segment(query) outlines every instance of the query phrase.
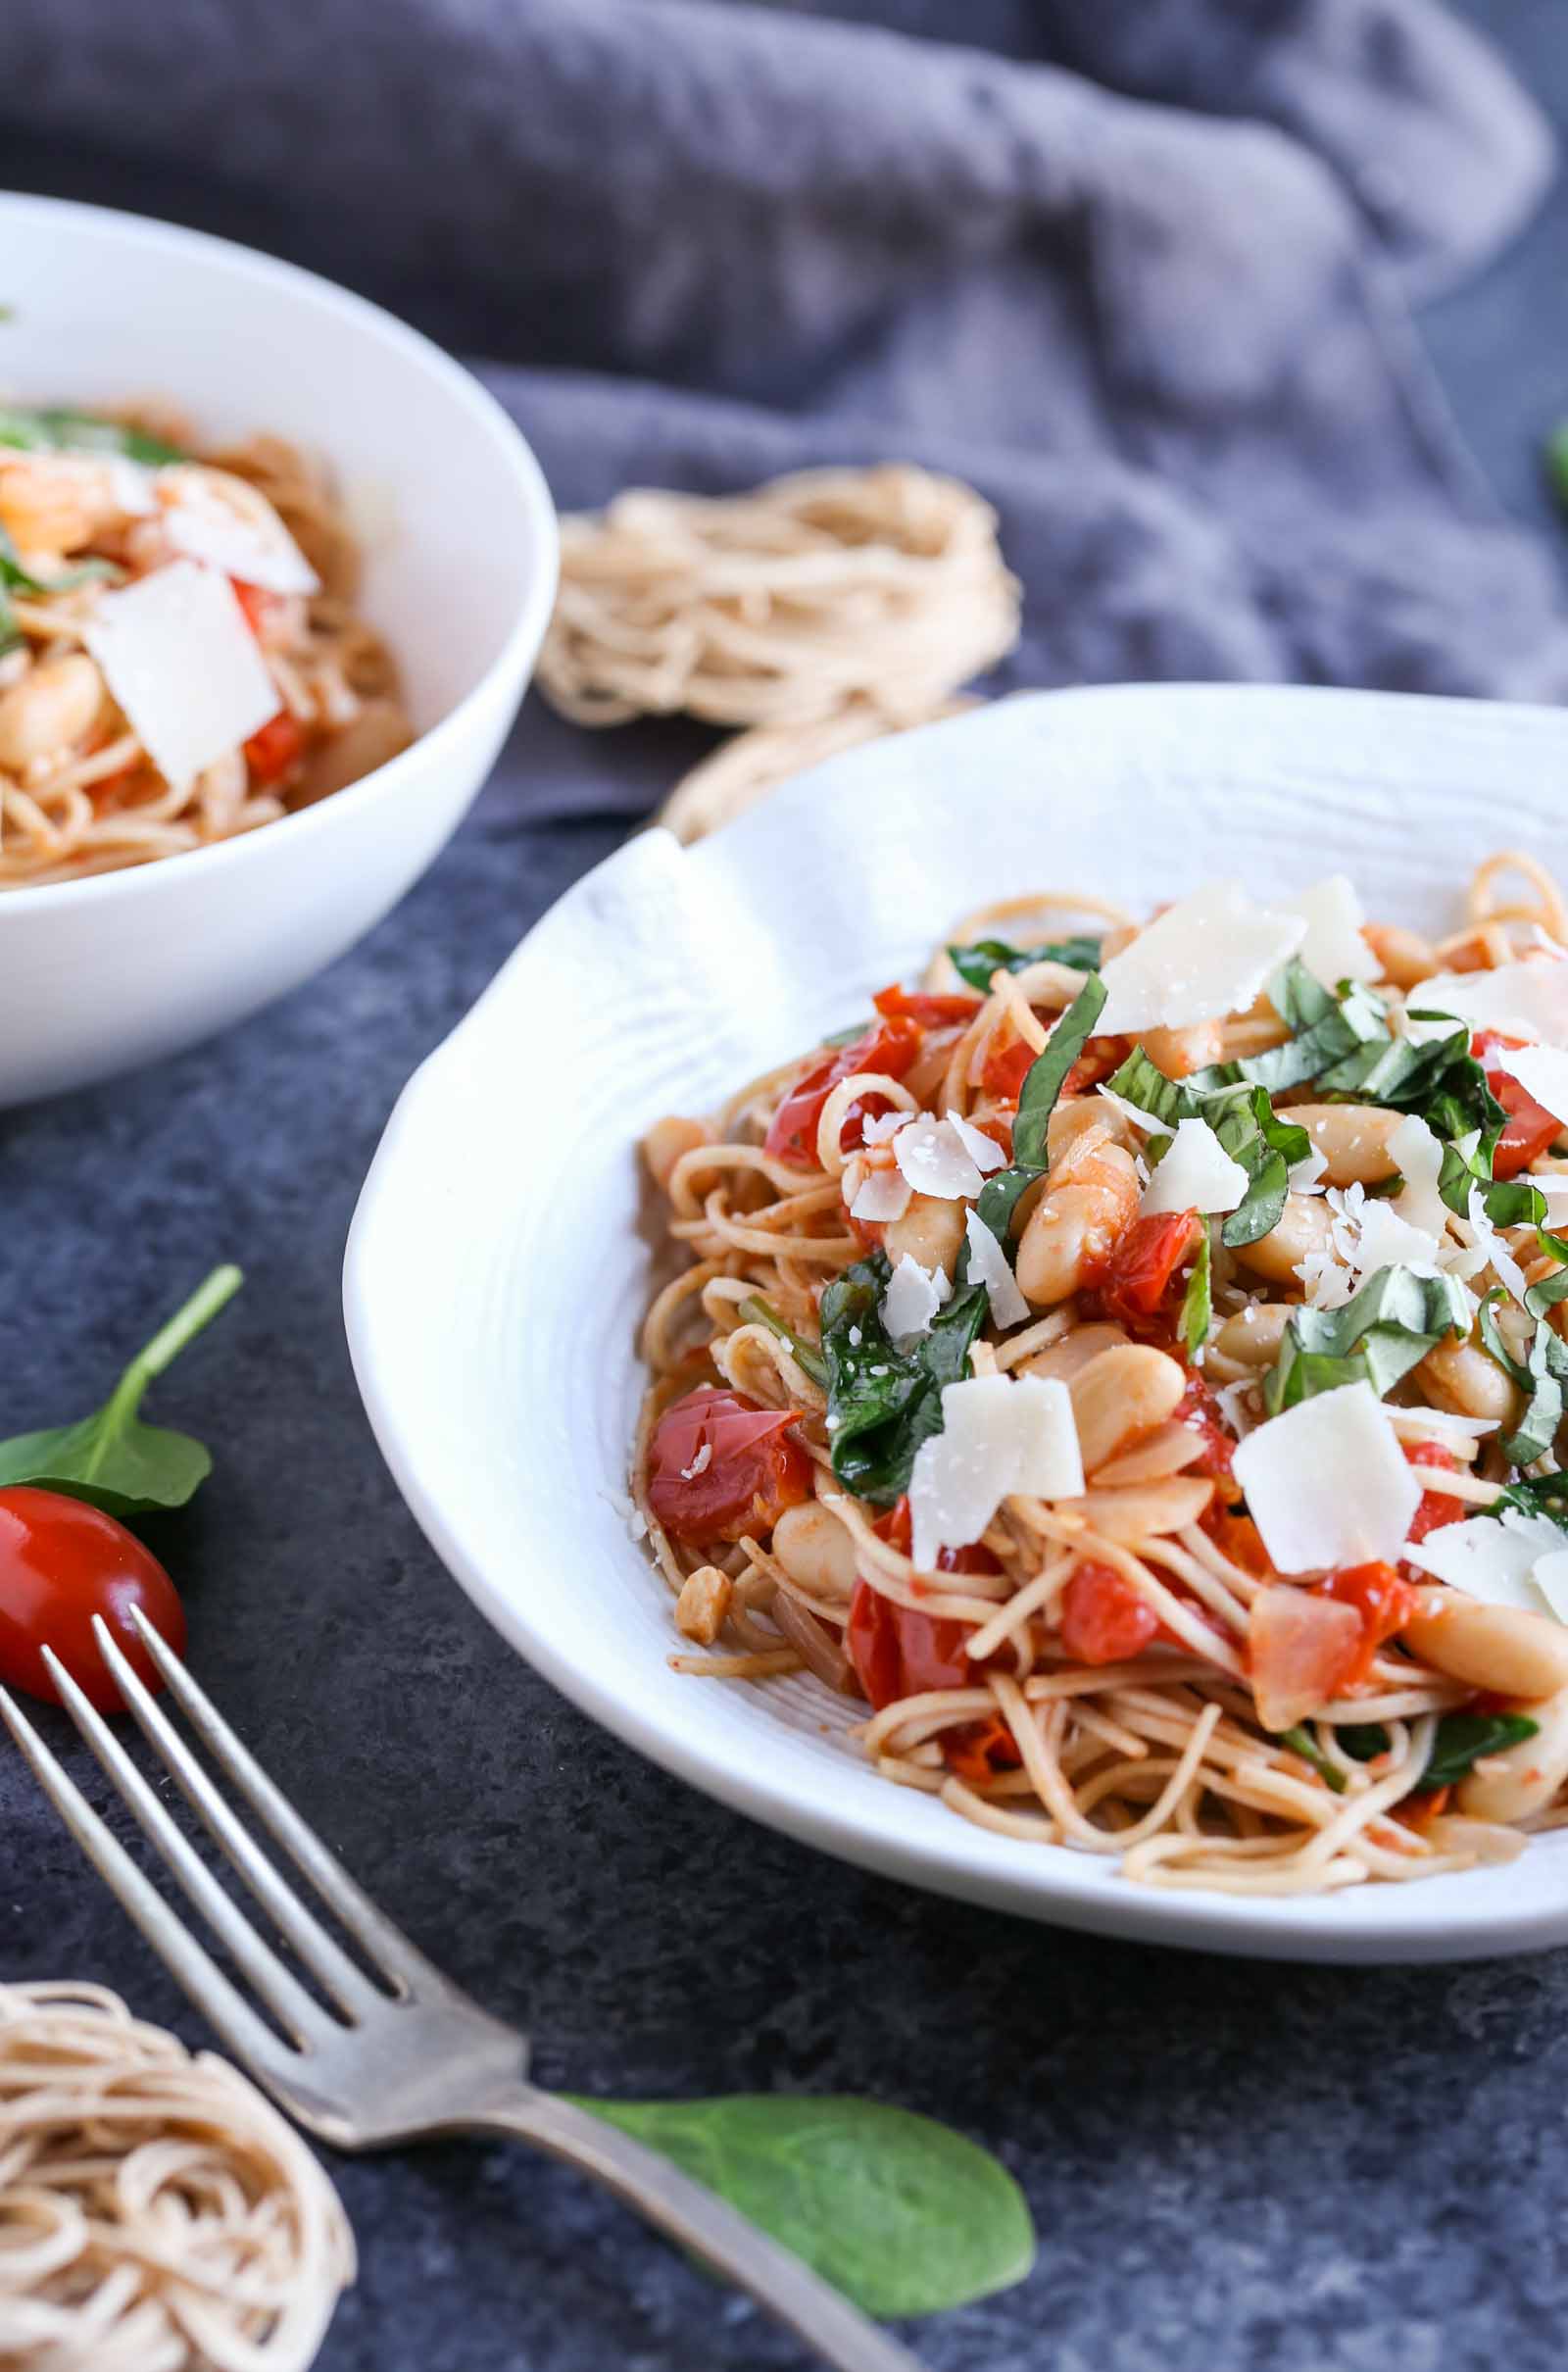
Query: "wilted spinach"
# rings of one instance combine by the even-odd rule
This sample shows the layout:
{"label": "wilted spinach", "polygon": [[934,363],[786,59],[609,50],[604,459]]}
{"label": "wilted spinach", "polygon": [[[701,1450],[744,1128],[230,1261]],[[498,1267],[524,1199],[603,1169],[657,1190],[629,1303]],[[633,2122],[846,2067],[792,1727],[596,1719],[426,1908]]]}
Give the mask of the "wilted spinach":
{"label": "wilted spinach", "polygon": [[990,1297],[982,1284],[959,1289],[908,1351],[899,1351],[886,1331],[880,1310],[892,1271],[886,1254],[879,1251],[842,1273],[824,1290],[820,1308],[821,1341],[829,1371],[827,1419],[834,1474],[854,1496],[890,1506],[906,1490],[918,1447],[942,1429],[941,1390],[967,1374],[968,1353],[987,1316]]}

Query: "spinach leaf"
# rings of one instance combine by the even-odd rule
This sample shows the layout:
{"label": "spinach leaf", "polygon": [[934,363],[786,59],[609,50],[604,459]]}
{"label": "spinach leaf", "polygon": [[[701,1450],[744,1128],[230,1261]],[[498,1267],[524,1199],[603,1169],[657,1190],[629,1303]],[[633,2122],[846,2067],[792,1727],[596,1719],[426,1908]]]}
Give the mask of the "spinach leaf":
{"label": "spinach leaf", "polygon": [[820,1309],[821,1337],[829,1373],[827,1422],[834,1474],[854,1496],[892,1506],[907,1487],[915,1456],[922,1443],[942,1430],[941,1389],[967,1374],[969,1351],[989,1311],[989,1296],[983,1284],[958,1290],[908,1352],[898,1351],[886,1330],[879,1310],[891,1273],[887,1256],[880,1251],[843,1272],[823,1293]]}
{"label": "spinach leaf", "polygon": [[132,425],[64,407],[0,409],[0,446],[32,450],[74,450],[119,456],[156,467],[189,459],[180,449]]}
{"label": "spinach leaf", "polygon": [[1468,1774],[1476,1761],[1538,1735],[1539,1724],[1525,1715],[1457,1713],[1444,1716],[1437,1725],[1432,1751],[1420,1783],[1421,1793],[1454,1784]]}
{"label": "spinach leaf", "polygon": [[1035,2234],[1024,2196],[997,2159],[965,2138],[929,2118],[858,2098],[741,2095],[689,2101],[615,2101],[576,2097],[575,2104],[665,2155],[799,2256],[869,2314],[887,2318],[934,2313],[994,2293],[1023,2279],[1034,2260]]}
{"label": "spinach leaf", "polygon": [[989,994],[991,978],[998,969],[1017,974],[1040,961],[1053,961],[1085,972],[1098,969],[1102,940],[1089,935],[1075,935],[1023,950],[1000,939],[984,939],[962,946],[949,946],[948,955],[964,982],[983,996]]}
{"label": "spinach leaf", "polygon": [[1308,1157],[1312,1147],[1305,1129],[1274,1112],[1267,1087],[1243,1080],[1204,1087],[1200,1082],[1216,1074],[1200,1073],[1188,1081],[1176,1082],[1162,1074],[1142,1048],[1137,1048],[1107,1083],[1109,1089],[1173,1130],[1181,1119],[1196,1116],[1208,1122],[1225,1151],[1248,1171],[1249,1183],[1242,1205],[1223,1221],[1220,1240],[1232,1249],[1251,1244],[1278,1224],[1288,1191],[1290,1167]]}
{"label": "spinach leaf", "polygon": [[1380,1724],[1350,1724],[1338,1727],[1336,1734],[1339,1744],[1351,1758],[1365,1762],[1388,1751],[1391,1743],[1388,1731]]}
{"label": "spinach leaf", "polygon": [[818,1349],[794,1332],[760,1296],[750,1296],[739,1304],[739,1313],[747,1322],[762,1324],[788,1346],[799,1367],[825,1390],[829,1380],[828,1363]]}
{"label": "spinach leaf", "polygon": [[142,1424],[138,1412],[145,1391],[194,1336],[210,1322],[238,1289],[243,1279],[238,1268],[225,1264],[215,1271],[125,1369],[106,1406],[76,1424],[34,1432],[0,1443],[0,1486],[29,1484],[81,1499],[120,1518],[185,1505],[211,1470],[212,1458],[203,1445],[187,1435]]}
{"label": "spinach leaf", "polygon": [[1347,1788],[1347,1776],[1325,1754],[1304,1724],[1298,1724],[1278,1734],[1280,1743],[1288,1747],[1316,1770],[1334,1794],[1344,1794]]}
{"label": "spinach leaf", "polygon": [[1209,1226],[1203,1222],[1197,1257],[1186,1286],[1178,1321],[1178,1332],[1190,1359],[1194,1359],[1207,1341],[1212,1325],[1211,1267],[1211,1243]]}
{"label": "spinach leaf", "polygon": [[1317,1394],[1365,1379],[1380,1399],[1446,1334],[1470,1332],[1469,1305],[1457,1280],[1446,1276],[1423,1277],[1408,1267],[1396,1266],[1376,1271],[1345,1307],[1330,1311],[1298,1307],[1288,1320],[1279,1355],[1263,1384],[1264,1403],[1272,1416]]}
{"label": "spinach leaf", "polygon": [[979,1216],[1005,1248],[1017,1203],[1047,1167],[1049,1122],[1067,1075],[1081,1054],[1104,1006],[1106,993],[1098,972],[1091,972],[1080,992],[1055,1024],[1047,1045],[1024,1077],[1013,1126],[1013,1161],[1010,1166],[987,1178],[976,1206]]}

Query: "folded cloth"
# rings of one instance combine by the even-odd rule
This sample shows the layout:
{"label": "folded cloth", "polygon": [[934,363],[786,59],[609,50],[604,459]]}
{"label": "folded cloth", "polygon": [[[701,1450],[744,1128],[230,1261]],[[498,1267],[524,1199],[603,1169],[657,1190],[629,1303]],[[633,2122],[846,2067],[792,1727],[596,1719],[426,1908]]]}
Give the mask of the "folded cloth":
{"label": "folded cloth", "polygon": [[[1473,37],[1426,0],[823,0],[805,9],[715,0],[322,0],[282,12],[266,0],[8,0],[0,18],[0,123],[17,178],[232,229],[380,293],[474,356],[535,442],[563,505],[596,505],[630,481],[723,489],[808,462],[911,457],[967,476],[995,500],[1026,597],[1024,641],[1003,683],[1191,675],[1298,678],[1553,700],[1568,692],[1568,629],[1545,558],[1500,516],[1456,437],[1411,333],[1398,284],[1431,285],[1472,264],[1528,210],[1547,169],[1548,140],[1533,108]],[[668,735],[585,737],[540,722],[513,750],[512,803],[522,813],[642,807],[657,793]]]}

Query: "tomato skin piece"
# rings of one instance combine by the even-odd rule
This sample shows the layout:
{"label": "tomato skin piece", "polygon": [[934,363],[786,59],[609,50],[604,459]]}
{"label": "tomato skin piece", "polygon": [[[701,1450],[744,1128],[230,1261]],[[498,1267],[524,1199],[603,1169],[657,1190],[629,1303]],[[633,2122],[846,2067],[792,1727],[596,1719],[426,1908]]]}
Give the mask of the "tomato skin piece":
{"label": "tomato skin piece", "polygon": [[1216,1399],[1204,1378],[1195,1369],[1189,1371],[1189,1383],[1174,1412],[1174,1420],[1186,1425],[1200,1436],[1204,1447],[1189,1471],[1217,1478],[1231,1475],[1237,1442],[1225,1423]]}
{"label": "tomato skin piece", "polygon": [[1108,1664],[1136,1657],[1153,1641],[1160,1629],[1159,1619],[1114,1567],[1087,1560],[1077,1565],[1068,1579],[1060,1601],[1059,1628],[1065,1653],[1076,1662],[1089,1665]]}
{"label": "tomato skin piece", "polygon": [[984,1721],[964,1725],[943,1737],[942,1750],[948,1768],[967,1785],[981,1785],[1002,1770],[1020,1766],[1022,1758],[1007,1723],[999,1713]]}
{"label": "tomato skin piece", "polygon": [[1508,1115],[1494,1155],[1493,1175],[1497,1180],[1513,1179],[1565,1132],[1562,1122],[1530,1096],[1521,1083],[1506,1070],[1487,1066],[1486,1057],[1500,1048],[1513,1049],[1528,1042],[1491,1029],[1475,1034],[1470,1045],[1473,1058],[1482,1062],[1490,1090]]}
{"label": "tomato skin piece", "polygon": [[887,1019],[906,1018],[925,1030],[970,1023],[980,1010],[983,1000],[974,995],[911,993],[895,984],[878,992],[872,1000],[875,1010]]}
{"label": "tomato skin piece", "polygon": [[1024,1080],[1036,1058],[1035,1050],[1013,1027],[1009,1017],[994,1030],[988,1044],[981,1075],[981,1086],[984,1094],[998,1103],[1015,1105]]}
{"label": "tomato skin piece", "polygon": [[252,779],[256,784],[265,785],[277,780],[297,763],[305,748],[304,731],[294,717],[285,710],[270,719],[243,744],[243,751]]}
{"label": "tomato skin piece", "polygon": [[[1466,1512],[1465,1504],[1450,1494],[1435,1491],[1424,1491],[1406,1536],[1407,1543],[1420,1543],[1434,1530],[1464,1518]],[[1436,1441],[1407,1445],[1404,1455],[1413,1466],[1439,1467],[1450,1471],[1458,1471],[1459,1459]]]}
{"label": "tomato skin piece", "polygon": [[176,1655],[183,1653],[187,1628],[181,1603],[164,1566],[115,1518],[75,1498],[28,1485],[0,1487],[0,1682],[48,1703],[60,1703],[59,1693],[43,1661],[42,1649],[50,1647],[98,1711],[118,1713],[125,1708],[92,1635],[92,1617],[100,1614],[138,1677],[155,1693],[164,1685],[131,1617],[131,1608],[139,1607]]}
{"label": "tomato skin piece", "polygon": [[906,1696],[968,1686],[977,1674],[962,1651],[967,1626],[950,1619],[932,1617],[895,1603],[862,1578],[856,1585],[843,1644],[867,1700],[877,1711]]}
{"label": "tomato skin piece", "polygon": [[1135,1329],[1162,1312],[1181,1263],[1197,1250],[1202,1223],[1196,1210],[1152,1214],[1134,1220],[1114,1244],[1099,1285],[1100,1298],[1106,1313]]}
{"label": "tomato skin piece", "polygon": [[[789,1166],[813,1169],[817,1166],[815,1141],[822,1109],[835,1086],[858,1071],[877,1071],[901,1079],[917,1059],[925,1032],[914,1022],[905,1016],[897,1016],[870,1030],[849,1047],[839,1049],[806,1072],[784,1098],[774,1113],[763,1148],[769,1157]],[[881,1100],[871,1096],[863,1107],[857,1105],[847,1116],[846,1125],[872,1109],[882,1110]]]}
{"label": "tomato skin piece", "polygon": [[1415,1589],[1388,1562],[1374,1561],[1334,1572],[1314,1594],[1353,1607],[1361,1622],[1361,1639],[1341,1673],[1332,1693],[1337,1696],[1366,1680],[1379,1647],[1401,1631],[1417,1605]]}
{"label": "tomato skin piece", "polygon": [[1067,1072],[1061,1091],[1062,1097],[1069,1098],[1083,1094],[1109,1078],[1123,1063],[1132,1050],[1133,1041],[1124,1035],[1093,1037],[1086,1041],[1083,1052]]}
{"label": "tomato skin piece", "polygon": [[285,597],[242,579],[231,576],[230,582],[250,629],[258,640],[266,640],[266,628],[273,617],[285,607]]}
{"label": "tomato skin piece", "polygon": [[673,1538],[697,1544],[767,1533],[785,1507],[802,1503],[808,1494],[812,1468],[809,1455],[792,1430],[801,1411],[772,1409],[730,1390],[702,1385],[667,1408],[657,1422],[650,1446],[648,1499],[656,1518]]}

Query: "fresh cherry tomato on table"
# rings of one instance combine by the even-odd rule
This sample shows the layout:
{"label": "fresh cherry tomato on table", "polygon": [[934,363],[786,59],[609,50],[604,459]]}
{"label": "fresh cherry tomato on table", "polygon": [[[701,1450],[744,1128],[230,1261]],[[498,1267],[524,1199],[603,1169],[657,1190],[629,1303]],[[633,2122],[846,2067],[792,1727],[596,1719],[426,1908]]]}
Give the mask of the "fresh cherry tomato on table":
{"label": "fresh cherry tomato on table", "polygon": [[125,1709],[93,1636],[92,1619],[100,1614],[138,1676],[154,1691],[163,1685],[131,1616],[138,1607],[176,1655],[183,1652],[187,1625],[174,1587],[160,1562],[115,1518],[76,1498],[23,1484],[0,1489],[0,1682],[48,1702],[60,1702],[41,1651],[50,1647],[98,1711],[117,1712]]}

